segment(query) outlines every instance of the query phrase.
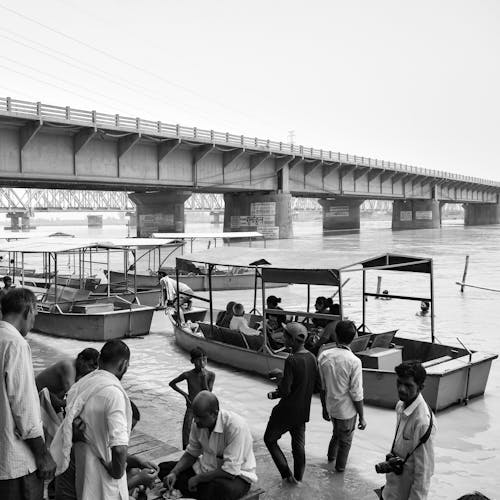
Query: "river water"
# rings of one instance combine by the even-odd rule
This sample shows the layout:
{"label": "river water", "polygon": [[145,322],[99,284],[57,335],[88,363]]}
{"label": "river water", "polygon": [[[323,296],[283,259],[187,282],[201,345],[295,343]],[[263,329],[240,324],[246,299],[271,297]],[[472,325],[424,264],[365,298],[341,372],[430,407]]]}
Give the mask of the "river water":
{"label": "river water", "polygon": [[[451,221],[439,229],[392,232],[388,221],[362,221],[361,232],[354,234],[323,236],[320,221],[294,222],[295,238],[269,242],[268,246],[302,251],[305,264],[312,249],[331,253],[333,266],[336,255],[350,253],[354,262],[361,257],[389,252],[432,257],[434,261],[435,324],[436,338],[443,343],[458,345],[457,336],[471,349],[500,353],[500,336],[495,329],[500,323],[500,293],[468,288],[462,294],[455,282],[461,280],[466,255],[470,256],[467,283],[500,289],[500,225],[465,227],[458,221]],[[472,490],[480,490],[491,498],[498,498],[498,473],[500,436],[500,362],[494,361],[485,396],[469,402],[468,406],[457,407],[440,412],[437,417],[439,429],[436,440],[436,470],[429,499],[453,499]],[[321,420],[319,401],[314,401],[307,437],[307,452],[310,463],[305,481],[317,498],[376,498],[367,492],[384,480],[373,471],[373,464],[382,460],[391,443],[394,430],[394,416],[392,411],[373,407],[366,408],[367,429],[363,432],[357,431],[350,457],[349,468],[344,477],[326,483],[339,493],[334,494],[318,486],[330,472],[324,464],[331,425]],[[123,382],[149,412],[148,425],[168,440],[163,417],[168,414],[170,423],[178,430],[182,413],[182,401],[167,388],[167,381],[189,366],[186,355],[175,347],[170,326],[163,315],[156,314],[150,338],[132,341],[139,354]],[[254,433],[262,436],[272,404],[265,399],[270,383],[262,379],[217,366],[216,388],[224,404],[246,416]],[[420,307],[418,302],[393,300],[383,301],[370,299],[367,304],[367,324],[375,332],[398,327],[400,334],[430,339],[430,318],[415,315]],[[375,291],[378,276],[382,276],[382,288],[397,294],[409,293],[418,296],[428,296],[429,292],[425,279],[396,272],[374,273],[367,283],[371,291]],[[32,342],[34,357],[41,356],[34,366],[42,367],[52,358],[46,354],[49,347],[72,355],[83,347],[78,341],[62,341],[34,334]],[[345,314],[358,323],[361,319],[360,274],[349,274],[350,280],[344,288]],[[126,237],[127,227],[106,226],[102,229],[80,227],[64,227],[65,232],[88,237]],[[273,290],[286,308],[305,307],[305,290],[298,286]],[[252,304],[252,291],[224,291],[215,294],[216,304],[223,308],[228,300],[242,301],[248,311]],[[221,227],[200,223],[187,223],[186,231],[222,231]],[[265,486],[272,494],[266,498],[292,498],[272,483]],[[318,287],[313,289],[312,295],[332,295]],[[162,413],[154,402],[163,403],[169,408]],[[144,395],[149,389],[155,398],[149,399]],[[42,228],[46,233],[61,228]],[[305,492],[293,498],[308,498]],[[357,483],[363,483],[366,487],[357,490]],[[199,242],[196,251],[204,247]]]}

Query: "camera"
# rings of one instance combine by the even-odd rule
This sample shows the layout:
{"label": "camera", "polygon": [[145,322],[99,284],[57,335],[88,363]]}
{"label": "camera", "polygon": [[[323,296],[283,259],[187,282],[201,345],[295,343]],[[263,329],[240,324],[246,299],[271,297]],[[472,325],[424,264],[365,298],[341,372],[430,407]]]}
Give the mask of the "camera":
{"label": "camera", "polygon": [[279,398],[278,392],[276,391],[271,391],[273,392],[268,392],[267,396],[269,400],[270,399],[275,399]]}
{"label": "camera", "polygon": [[376,472],[380,474],[390,473],[394,473],[397,475],[401,475],[403,472],[404,464],[404,460],[400,457],[394,454],[390,453],[386,456],[386,461],[376,464],[375,467]]}

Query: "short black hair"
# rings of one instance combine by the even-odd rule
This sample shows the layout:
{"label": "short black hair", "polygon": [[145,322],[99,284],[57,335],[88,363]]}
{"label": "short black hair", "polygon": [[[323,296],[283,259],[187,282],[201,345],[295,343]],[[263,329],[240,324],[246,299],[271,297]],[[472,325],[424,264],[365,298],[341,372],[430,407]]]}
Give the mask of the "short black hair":
{"label": "short black hair", "polygon": [[83,350],[77,355],[77,360],[80,361],[87,363],[90,363],[97,368],[99,356],[99,351],[93,348],[87,348]]}
{"label": "short black hair", "polygon": [[403,362],[399,365],[395,367],[395,371],[398,377],[405,378],[413,378],[415,382],[418,386],[422,386],[426,378],[426,370],[419,361],[413,360],[409,360]]}
{"label": "short black hair", "polygon": [[1,301],[1,309],[4,316],[8,314],[20,314],[24,313],[26,316],[30,310],[36,308],[36,297],[30,290],[23,288],[13,288],[4,295]]}
{"label": "short black hair", "polygon": [[355,324],[351,321],[341,320],[336,324],[335,331],[337,337],[337,341],[342,344],[349,345],[356,336],[357,332]]}
{"label": "short black hair", "polygon": [[200,347],[194,347],[190,352],[191,360],[194,360],[202,357],[206,357],[206,354],[204,350]]}
{"label": "short black hair", "polygon": [[122,341],[118,339],[107,341],[102,348],[99,357],[99,361],[104,365],[130,359],[130,351],[128,346]]}
{"label": "short black hair", "polygon": [[12,281],[12,278],[8,275],[7,275],[2,278],[5,284],[6,281]]}
{"label": "short black hair", "polygon": [[132,413],[132,418],[137,421],[140,421],[141,415],[140,417],[140,412],[138,408],[132,400],[130,400],[130,402]]}
{"label": "short black hair", "polygon": [[489,498],[477,491],[475,491],[475,492],[461,496],[458,500],[489,500]]}

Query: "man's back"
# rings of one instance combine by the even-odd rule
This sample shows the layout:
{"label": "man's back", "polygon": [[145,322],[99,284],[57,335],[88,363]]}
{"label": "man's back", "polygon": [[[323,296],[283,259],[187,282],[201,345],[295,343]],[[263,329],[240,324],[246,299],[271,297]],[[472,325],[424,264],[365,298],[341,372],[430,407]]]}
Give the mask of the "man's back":
{"label": "man's back", "polygon": [[326,406],[331,418],[346,419],[356,416],[356,411],[353,401],[359,401],[363,399],[362,375],[362,367],[361,362],[347,347],[336,347],[326,350],[319,356],[318,361],[319,370],[323,386],[326,392]]}
{"label": "man's back", "polygon": [[55,363],[39,373],[36,377],[36,383],[38,391],[46,387],[50,392],[62,398],[64,395],[75,381],[75,368],[74,363],[70,360],[62,360]]}
{"label": "man's back", "polygon": [[37,469],[33,454],[30,450],[25,440],[34,437],[43,436],[38,395],[35,387],[30,347],[27,342],[13,326],[6,322],[0,320],[0,372],[2,376],[0,387],[0,480],[12,479],[32,473]]}
{"label": "man's back", "polygon": [[[119,388],[110,385],[103,388],[90,397],[85,404],[80,416],[85,423],[85,433],[86,443],[75,443],[76,485],[79,499],[90,500],[97,497],[103,500],[112,499],[128,499],[126,473],[119,479],[112,478],[99,461],[101,457],[107,464],[112,460],[111,447],[116,446],[128,445],[130,430],[127,418],[127,410],[126,405],[130,404],[123,393]],[[105,376],[114,377],[110,373]]]}
{"label": "man's back", "polygon": [[311,400],[313,394],[318,385],[318,370],[316,360],[313,354],[308,351],[303,351],[292,354],[286,359],[283,377],[278,387],[278,392],[281,400],[273,411],[273,414],[279,414],[280,418],[287,422],[291,422],[299,424],[309,421]]}

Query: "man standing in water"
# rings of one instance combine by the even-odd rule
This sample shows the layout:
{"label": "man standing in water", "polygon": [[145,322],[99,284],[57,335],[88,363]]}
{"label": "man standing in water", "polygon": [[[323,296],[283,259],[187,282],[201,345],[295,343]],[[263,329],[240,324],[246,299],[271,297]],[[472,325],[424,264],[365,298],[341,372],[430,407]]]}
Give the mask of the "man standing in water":
{"label": "man standing in water", "polygon": [[[397,424],[394,441],[388,461],[377,465],[377,471],[386,472],[386,484],[382,491],[382,500],[426,500],[428,495],[431,477],[434,471],[434,458],[433,437],[436,429],[435,420],[429,407],[421,394],[426,376],[425,368],[417,361],[406,361],[399,365],[395,369],[397,376],[397,388],[400,401],[396,404]],[[389,464],[392,456],[401,458],[401,470],[395,471],[380,470],[380,465]]]}
{"label": "man standing in water", "polygon": [[[305,425],[309,420],[312,394],[319,388],[319,379],[317,363],[313,354],[304,348],[304,343],[307,337],[307,331],[304,325],[292,321],[284,327],[284,333],[285,345],[291,348],[291,353],[286,360],[282,379],[279,381],[277,390],[268,394],[269,399],[281,398],[280,402],[273,409],[264,436],[264,441],[284,481],[293,484],[297,484],[302,480],[305,469]],[[278,440],[287,432],[291,434],[294,471],[292,474],[285,457],[278,444]]]}
{"label": "man standing in water", "polygon": [[359,421],[358,428],[362,430],[367,426],[364,418],[362,372],[361,360],[352,353],[349,346],[357,333],[355,325],[352,321],[338,321],[335,330],[337,341],[337,346],[321,353],[318,359],[319,369],[322,383],[321,400],[323,408],[323,418],[332,422],[333,426],[333,433],[329,446],[327,456],[329,462],[335,462],[335,467],[338,472],[344,472],[356,425],[357,415],[359,415]]}
{"label": "man standing in water", "polygon": [[0,323],[0,420],[1,424],[0,445],[0,498],[11,500],[43,500],[43,480],[52,478],[56,466],[44,441],[38,392],[36,388],[30,347],[25,338],[33,326],[36,314],[36,299],[32,292],[22,288],[13,289],[2,298],[3,319]]}

